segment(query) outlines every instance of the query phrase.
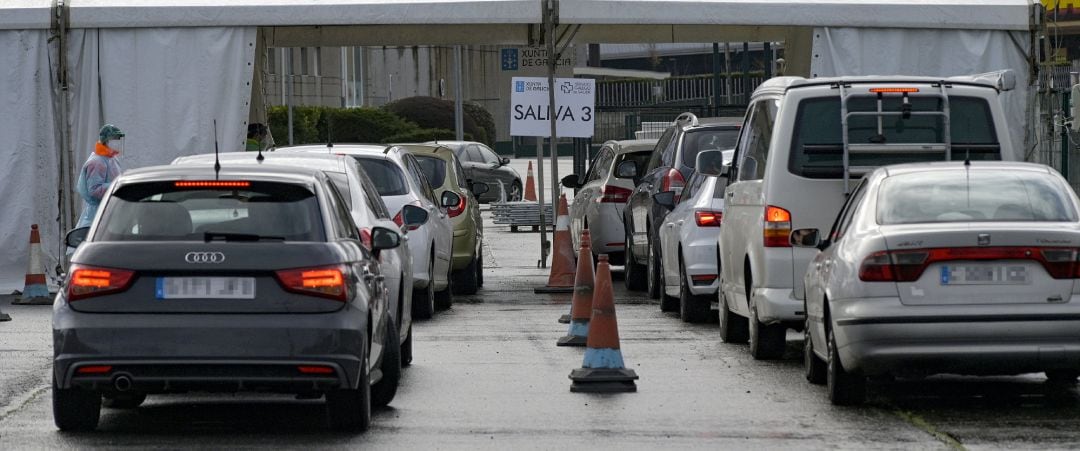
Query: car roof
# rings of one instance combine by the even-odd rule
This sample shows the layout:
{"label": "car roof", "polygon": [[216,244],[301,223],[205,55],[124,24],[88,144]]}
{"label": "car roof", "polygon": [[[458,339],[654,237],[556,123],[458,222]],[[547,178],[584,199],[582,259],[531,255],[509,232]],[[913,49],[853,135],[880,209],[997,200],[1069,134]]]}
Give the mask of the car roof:
{"label": "car roof", "polygon": [[455,155],[452,149],[442,144],[395,144],[394,146],[415,154],[431,154],[446,159],[452,159]]}
{"label": "car roof", "polygon": [[377,153],[383,153],[391,146],[379,144],[349,143],[335,143],[330,147],[324,144],[316,145],[307,145],[283,147],[276,148],[278,150],[292,152],[324,152],[342,154]]}
{"label": "car roof", "polygon": [[222,166],[220,170],[216,172],[212,164],[202,165],[167,165],[147,167],[125,171],[115,183],[122,184],[178,180],[247,180],[270,181],[289,183],[300,183],[309,185],[326,177],[321,170],[312,168],[277,165],[250,165]]}
{"label": "car roof", "polygon": [[[878,171],[883,172],[885,176],[891,176],[919,172],[953,170],[965,168],[965,161],[940,161],[935,162],[911,163],[892,165],[879,168]],[[1003,161],[971,161],[967,168],[974,171],[987,170],[1028,171],[1033,172],[1052,173],[1050,168],[1046,165],[1035,163]]]}
{"label": "car roof", "polygon": [[640,151],[650,150],[654,149],[658,139],[635,139],[633,140],[611,140],[605,143],[614,149],[617,156],[625,153]]}
{"label": "car roof", "polygon": [[[262,164],[273,165],[280,165],[290,162],[302,164],[308,167],[326,171],[342,172],[346,170],[342,163],[346,157],[339,154],[326,154],[311,152],[262,152],[264,159],[261,163],[252,152],[229,152],[218,154],[219,160],[223,163],[231,164],[258,165]],[[213,162],[215,158],[215,154],[209,153],[176,158],[173,163],[186,165]]]}

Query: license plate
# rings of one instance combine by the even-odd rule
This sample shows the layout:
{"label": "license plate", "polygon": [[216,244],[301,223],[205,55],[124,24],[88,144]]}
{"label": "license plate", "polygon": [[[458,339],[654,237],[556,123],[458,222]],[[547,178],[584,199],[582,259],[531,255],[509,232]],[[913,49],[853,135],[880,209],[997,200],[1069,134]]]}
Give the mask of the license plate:
{"label": "license plate", "polygon": [[159,277],[156,283],[156,299],[255,299],[255,279],[251,277]]}
{"label": "license plate", "polygon": [[1017,285],[1030,283],[1029,274],[1026,267],[1021,265],[1014,265],[974,264],[972,265],[950,265],[942,266],[940,274],[942,285]]}

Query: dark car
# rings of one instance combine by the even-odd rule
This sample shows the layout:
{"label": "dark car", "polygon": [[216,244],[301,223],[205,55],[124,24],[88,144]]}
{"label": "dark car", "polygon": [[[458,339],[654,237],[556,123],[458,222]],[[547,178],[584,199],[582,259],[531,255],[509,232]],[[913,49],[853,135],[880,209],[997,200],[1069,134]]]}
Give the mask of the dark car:
{"label": "dark car", "polygon": [[482,143],[462,141],[439,141],[437,144],[448,147],[456,154],[468,180],[472,182],[482,182],[489,185],[489,191],[477,197],[479,202],[493,202],[500,198],[500,182],[505,191],[507,200],[512,201],[522,200],[522,181],[520,175],[510,167],[508,158],[501,158],[492,150]]}
{"label": "dark car", "polygon": [[53,414],[56,425],[63,430],[91,430],[97,427],[103,398],[110,407],[135,408],[149,395],[193,391],[229,393],[259,391],[295,394],[310,398],[325,396],[330,422],[336,428],[363,432],[369,425],[371,407],[389,404],[396,392],[401,372],[397,328],[393,324],[376,254],[401,244],[399,232],[377,226],[362,238],[339,192],[325,173],[312,169],[278,166],[224,166],[218,174],[211,166],[162,166],[130,171],[113,182],[94,225],[69,232],[67,243],[78,247],[54,308]]}
{"label": "dark car", "polygon": [[[694,172],[694,167],[697,154],[704,150],[725,150],[735,148],[742,118],[709,118],[699,119],[691,113],[683,113],[661,136],[646,166],[642,168],[631,162],[623,162],[616,170],[623,174],[633,174],[639,178],[624,210],[625,244],[626,251],[625,282],[628,289],[647,290],[651,298],[661,298],[661,265],[658,230],[664,219],[678,201],[686,182]],[[665,305],[662,299],[662,309],[669,312],[679,305]]]}

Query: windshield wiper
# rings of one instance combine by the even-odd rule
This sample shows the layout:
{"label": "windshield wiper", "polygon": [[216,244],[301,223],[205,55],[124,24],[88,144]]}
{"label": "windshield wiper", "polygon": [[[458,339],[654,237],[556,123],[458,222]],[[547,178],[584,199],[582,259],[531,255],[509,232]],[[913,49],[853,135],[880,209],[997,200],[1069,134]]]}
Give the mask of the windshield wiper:
{"label": "windshield wiper", "polygon": [[285,241],[285,237],[277,236],[263,236],[255,234],[230,233],[224,232],[216,232],[208,231],[204,233],[204,242],[210,242],[219,239],[223,240],[227,242],[234,241],[252,242],[265,241]]}

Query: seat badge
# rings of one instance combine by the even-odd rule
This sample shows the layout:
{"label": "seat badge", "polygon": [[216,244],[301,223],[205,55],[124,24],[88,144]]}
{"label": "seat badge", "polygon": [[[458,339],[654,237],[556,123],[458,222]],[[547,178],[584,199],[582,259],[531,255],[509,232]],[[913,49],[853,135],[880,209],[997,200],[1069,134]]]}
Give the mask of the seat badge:
{"label": "seat badge", "polygon": [[980,233],[977,237],[977,244],[981,246],[986,246],[991,244],[991,238],[990,234],[986,233]]}

